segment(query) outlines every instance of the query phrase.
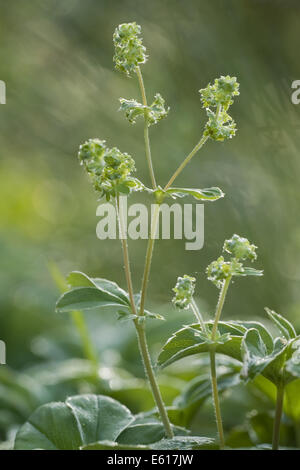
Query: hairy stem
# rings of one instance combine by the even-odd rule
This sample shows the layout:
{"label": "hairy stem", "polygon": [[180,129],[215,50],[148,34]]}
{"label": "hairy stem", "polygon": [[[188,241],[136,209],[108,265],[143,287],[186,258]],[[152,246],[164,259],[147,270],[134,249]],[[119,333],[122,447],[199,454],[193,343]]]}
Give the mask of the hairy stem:
{"label": "hairy stem", "polygon": [[211,339],[214,341],[216,338],[218,324],[221,316],[226,296],[231,279],[231,276],[230,276],[224,280],[220,293],[216,310],[214,322],[212,330]]}
{"label": "hairy stem", "polygon": [[190,306],[197,320],[201,326],[202,331],[204,332],[208,331],[206,329],[206,326],[203,319],[201,314],[195,301],[193,297]]}
{"label": "hairy stem", "polygon": [[280,429],[282,413],[283,408],[284,392],[284,386],[285,385],[281,384],[277,386],[277,392],[276,405],[274,423],[273,429],[272,450],[278,450],[279,448],[280,436]]}
{"label": "hairy stem", "polygon": [[190,161],[193,157],[201,148],[206,142],[208,140],[208,136],[203,135],[200,140],[189,154],[177,169],[172,176],[164,188],[165,192],[172,184],[177,177],[182,171],[185,167]]}
{"label": "hairy stem", "polygon": [[132,281],[128,249],[127,238],[125,231],[124,222],[123,212],[120,205],[119,195],[116,196],[116,205],[117,213],[119,224],[120,236],[122,247],[124,262],[124,266],[129,298],[133,314],[136,315],[137,313],[134,298],[134,294]]}
{"label": "hairy stem", "polygon": [[[145,149],[146,157],[147,161],[153,189],[156,189],[157,187],[152,161],[150,144],[149,135],[149,128],[147,120],[146,110],[145,109],[144,116],[144,133]],[[137,66],[136,71],[141,92],[142,100],[144,106],[147,106],[147,101],[145,89],[142,74],[139,66],[138,68]]]}
{"label": "hairy stem", "polygon": [[144,366],[146,374],[150,384],[152,392],[164,426],[166,434],[168,438],[173,438],[174,436],[172,428],[169,419],[160,391],[155,375],[151,361],[146,338],[144,323],[142,325],[135,321],[138,339],[139,347],[143,361]]}
{"label": "hairy stem", "polygon": [[153,212],[151,224],[151,229],[150,238],[148,241],[145,261],[143,277],[142,281],[141,294],[140,309],[139,314],[142,315],[144,314],[145,303],[150,271],[153,251],[154,248],[155,238],[159,216],[160,205],[156,204]]}
{"label": "hairy stem", "polygon": [[[137,334],[139,348],[145,371],[147,377],[152,391],[153,397],[159,411],[165,430],[167,437],[173,438],[173,432],[161,394],[157,382],[152,365],[147,343],[144,323],[140,323],[138,318],[134,322]],[[132,282],[128,249],[123,218],[122,208],[119,202],[119,196],[117,195],[116,200],[117,212],[119,223],[123,254],[125,272],[130,303],[133,314],[137,316],[137,311],[135,306]],[[151,256],[149,261],[151,264]],[[154,231],[155,234],[156,229]]]}
{"label": "hairy stem", "polygon": [[210,358],[211,376],[212,390],[215,414],[219,439],[219,444],[220,450],[224,449],[225,445],[224,435],[223,428],[221,412],[219,398],[217,380],[216,370],[215,351],[214,346],[210,351]]}
{"label": "hairy stem", "polygon": [[[225,444],[222,419],[220,405],[218,390],[216,368],[216,355],[215,346],[212,346],[210,350],[210,363],[211,373],[212,393],[218,433],[219,437],[219,441],[220,449],[224,449]],[[217,305],[214,323],[213,326],[211,336],[212,341],[216,341],[217,330],[218,324],[220,319],[226,296],[231,279],[231,275],[228,278],[224,280],[220,293]]]}

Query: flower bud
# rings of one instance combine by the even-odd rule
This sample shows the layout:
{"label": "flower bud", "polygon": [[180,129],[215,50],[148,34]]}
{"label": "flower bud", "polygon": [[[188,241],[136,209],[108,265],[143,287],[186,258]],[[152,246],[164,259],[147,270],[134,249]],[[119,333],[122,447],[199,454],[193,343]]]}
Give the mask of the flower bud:
{"label": "flower bud", "polygon": [[212,281],[218,288],[221,288],[223,283],[227,278],[232,276],[239,272],[242,272],[243,268],[242,264],[237,262],[237,260],[225,261],[223,256],[220,256],[217,260],[210,263],[206,270],[208,280]]}
{"label": "flower bud", "polygon": [[234,234],[231,239],[225,240],[223,250],[230,254],[235,258],[239,260],[244,260],[249,259],[252,261],[256,260],[257,256],[256,251],[257,247],[249,242],[249,240],[238,235]]}
{"label": "flower bud", "polygon": [[195,288],[195,284],[196,278],[186,275],[182,277],[178,277],[176,285],[172,290],[175,292],[175,296],[174,296],[172,301],[175,306],[180,309],[187,309],[191,303]]}

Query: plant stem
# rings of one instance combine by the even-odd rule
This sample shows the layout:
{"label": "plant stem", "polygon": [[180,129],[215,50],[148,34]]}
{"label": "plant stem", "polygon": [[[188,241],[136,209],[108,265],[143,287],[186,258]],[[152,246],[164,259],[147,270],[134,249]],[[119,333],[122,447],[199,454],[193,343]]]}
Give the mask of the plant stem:
{"label": "plant stem", "polygon": [[221,412],[219,398],[217,381],[216,368],[215,353],[215,349],[213,346],[210,351],[210,358],[211,376],[212,390],[215,414],[217,426],[219,438],[219,444],[220,450],[224,449],[225,445],[224,435],[223,428]]}
{"label": "plant stem", "polygon": [[143,361],[145,371],[149,381],[155,401],[159,411],[165,430],[167,437],[172,439],[174,436],[172,428],[169,419],[157,382],[154,372],[147,344],[144,323],[140,324],[138,322],[135,322],[138,339],[139,347]]}
{"label": "plant stem", "polygon": [[215,316],[211,337],[211,338],[213,342],[216,338],[218,324],[220,319],[226,296],[231,279],[231,276],[230,276],[224,280],[220,293],[216,310]]}
{"label": "plant stem", "polygon": [[128,248],[127,239],[125,231],[123,215],[123,212],[120,205],[119,195],[117,193],[116,200],[116,205],[117,215],[119,223],[120,236],[122,247],[124,263],[124,268],[129,297],[131,307],[133,315],[137,315],[136,306],[135,306],[133,286],[132,281],[130,265]]}
{"label": "plant stem", "polygon": [[144,314],[144,310],[147,290],[148,283],[151,266],[152,257],[154,246],[158,220],[159,216],[160,205],[156,204],[153,212],[151,224],[151,229],[150,238],[148,241],[145,261],[143,277],[142,282],[141,292],[140,309],[139,314],[142,315]]}
{"label": "plant stem", "polygon": [[[140,323],[138,318],[134,322],[137,334],[139,348],[145,371],[147,377],[152,391],[153,397],[159,411],[165,430],[167,437],[173,438],[173,431],[168,416],[157,382],[154,372],[147,344],[147,342],[144,323]],[[126,279],[132,313],[137,316],[137,312],[134,300],[132,281],[128,249],[127,241],[125,237],[125,231],[123,221],[122,209],[119,203],[119,197],[117,194],[116,201],[117,212],[119,223],[122,246]],[[151,264],[151,256],[149,262]],[[155,234],[156,229],[154,231]]]}
{"label": "plant stem", "polygon": [[[144,114],[144,133],[145,149],[146,157],[147,161],[153,189],[156,189],[157,187],[154,171],[152,161],[150,144],[149,135],[149,128],[147,120],[147,112],[145,109]],[[147,106],[147,101],[145,89],[142,75],[139,65],[136,69],[136,71],[141,92],[143,106]]]}
{"label": "plant stem", "polygon": [[206,329],[206,326],[203,319],[201,314],[195,301],[193,297],[190,306],[197,320],[201,326],[202,331],[204,332],[208,331]]}
{"label": "plant stem", "polygon": [[[213,345],[210,350],[210,358],[211,378],[214,407],[219,438],[220,450],[224,449],[225,444],[222,419],[220,405],[218,390],[216,368],[216,363],[215,354],[216,356],[215,346]],[[231,276],[230,276],[224,280],[220,293],[216,310],[215,318],[212,330],[211,336],[211,340],[215,341],[216,339],[218,323],[220,319],[226,296],[231,279]]]}
{"label": "plant stem", "polygon": [[277,391],[276,406],[274,423],[273,432],[272,446],[272,450],[278,450],[279,448],[280,434],[280,429],[282,413],[283,408],[284,392],[284,386],[285,385],[281,384],[277,386]]}
{"label": "plant stem", "polygon": [[189,154],[177,169],[172,176],[164,188],[165,192],[172,184],[177,177],[193,157],[201,148],[206,142],[208,140],[208,136],[203,135],[200,140]]}

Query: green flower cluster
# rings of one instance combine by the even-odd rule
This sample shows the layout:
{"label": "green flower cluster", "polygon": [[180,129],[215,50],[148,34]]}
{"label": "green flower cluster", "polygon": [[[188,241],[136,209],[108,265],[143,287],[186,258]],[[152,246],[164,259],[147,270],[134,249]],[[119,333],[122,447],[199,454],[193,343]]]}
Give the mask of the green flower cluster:
{"label": "green flower cluster", "polygon": [[165,108],[165,101],[159,93],[157,93],[154,98],[153,103],[149,106],[145,106],[133,99],[128,100],[124,98],[120,98],[121,105],[120,110],[124,111],[126,117],[130,123],[135,124],[137,116],[144,116],[147,122],[148,126],[158,123],[162,119],[166,117],[169,111],[169,108]]}
{"label": "green flower cluster", "polygon": [[142,183],[135,178],[131,177],[131,173],[135,171],[135,163],[131,156],[126,153],[122,153],[119,149],[115,147],[111,149],[107,147],[104,140],[94,139],[89,139],[79,147],[78,157],[81,165],[83,165],[88,174],[95,189],[99,193],[101,197],[105,196],[107,200],[116,196],[117,193],[129,194],[131,191],[143,189]]}
{"label": "green flower cluster", "polygon": [[203,106],[206,110],[208,117],[208,121],[205,126],[204,135],[208,136],[217,141],[223,141],[235,135],[236,131],[236,125],[234,121],[227,111],[233,102],[233,97],[239,94],[239,85],[235,77],[226,76],[222,76],[215,80],[213,85],[209,84],[206,88],[199,90],[201,97],[201,101]]}
{"label": "green flower cluster", "polygon": [[235,259],[244,260],[248,259],[252,261],[256,260],[257,256],[256,252],[257,246],[250,244],[249,240],[238,235],[234,234],[231,239],[225,240],[223,250],[228,253],[234,256]]}
{"label": "green flower cluster", "polygon": [[208,280],[212,281],[218,288],[222,287],[223,281],[226,279],[235,275],[242,270],[242,264],[238,262],[234,259],[230,261],[225,261],[223,256],[221,256],[216,260],[214,261],[208,266],[206,271]]}
{"label": "green flower cluster", "polygon": [[186,275],[182,277],[178,277],[177,282],[175,286],[172,290],[175,292],[175,296],[173,297],[172,301],[175,306],[180,309],[187,309],[191,303],[195,288],[195,284],[196,278]]}
{"label": "green flower cluster", "polygon": [[248,276],[246,275],[258,276],[262,276],[262,271],[257,270],[249,267],[245,267],[241,261],[249,260],[254,261],[257,257],[256,252],[257,246],[250,244],[249,240],[238,235],[234,234],[230,239],[224,241],[223,251],[224,251],[232,255],[230,261],[226,261],[222,255],[216,260],[209,264],[206,270],[208,280],[212,281],[218,288],[221,288],[225,280],[234,276]]}
{"label": "green flower cluster", "polygon": [[140,37],[141,31],[141,27],[134,22],[121,24],[115,29],[113,37],[115,52],[113,59],[117,69],[123,72],[128,76],[135,71],[136,67],[146,62],[147,58],[146,53],[146,49],[143,45]]}

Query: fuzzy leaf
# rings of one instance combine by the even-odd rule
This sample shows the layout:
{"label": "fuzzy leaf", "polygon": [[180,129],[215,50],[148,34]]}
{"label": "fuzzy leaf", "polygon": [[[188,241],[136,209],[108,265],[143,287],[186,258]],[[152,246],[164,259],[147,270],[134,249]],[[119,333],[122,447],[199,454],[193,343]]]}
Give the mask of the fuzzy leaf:
{"label": "fuzzy leaf", "polygon": [[274,343],[273,339],[271,335],[263,324],[259,322],[255,321],[232,321],[231,324],[236,326],[237,328],[239,325],[248,330],[252,328],[257,329],[266,347],[268,353],[272,353],[274,349]]}
{"label": "fuzzy leaf", "polygon": [[29,419],[20,429],[17,434],[14,448],[17,450],[31,450],[35,449],[52,450],[77,450],[84,446],[102,440],[114,441],[118,436],[133,420],[133,416],[127,408],[115,400],[109,397],[98,395],[81,395],[70,397],[64,402],[55,402],[44,405],[40,407],[31,415]]}
{"label": "fuzzy leaf", "polygon": [[114,282],[106,279],[100,278],[92,278],[88,276],[84,273],[77,271],[73,271],[68,275],[67,280],[68,284],[72,287],[76,288],[77,287],[97,287],[98,289],[106,291],[118,298],[124,303],[129,304],[128,294]]}
{"label": "fuzzy leaf", "polygon": [[244,265],[240,273],[236,272],[235,275],[244,276],[263,276],[263,270],[258,270],[254,268],[250,267],[244,267]]}
{"label": "fuzzy leaf", "polygon": [[[161,351],[158,358],[158,365],[161,367],[165,367],[182,358],[185,357],[196,354],[209,351],[210,345],[207,341],[200,337],[198,332],[201,332],[201,327],[197,324],[193,324],[178,331],[171,336]],[[218,329],[221,336],[227,333],[231,335],[225,343],[216,344],[216,351],[234,358],[241,361],[242,359],[240,350],[241,346],[242,338],[247,329],[240,325],[237,327],[233,324],[225,322],[219,322]],[[210,328],[213,324],[209,322],[207,324]]]}
{"label": "fuzzy leaf", "polygon": [[265,309],[269,317],[275,324],[283,336],[283,337],[287,339],[291,339],[297,337],[296,332],[292,324],[286,319],[279,314],[274,311],[273,311],[266,307]]}
{"label": "fuzzy leaf", "polygon": [[126,305],[122,300],[106,291],[102,290],[98,288],[86,287],[76,288],[62,295],[58,300],[56,307],[56,312],[67,312],[77,310],[85,310],[100,307],[111,307],[116,306],[118,307]]}
{"label": "fuzzy leaf", "polygon": [[216,187],[207,188],[203,189],[178,188],[172,188],[172,187],[168,189],[167,188],[166,194],[167,193],[172,197],[174,198],[179,197],[185,197],[186,195],[190,195],[194,197],[195,199],[200,200],[214,201],[224,197],[224,193],[223,192],[220,188]]}
{"label": "fuzzy leaf", "polygon": [[272,353],[268,354],[267,348],[258,330],[253,327],[246,332],[242,342],[243,368],[241,375],[245,380],[252,380],[258,375],[264,372],[265,376],[275,383],[279,380],[281,374],[282,364],[284,357],[283,355],[289,343],[283,343],[280,341],[276,341],[274,345],[274,349]]}

